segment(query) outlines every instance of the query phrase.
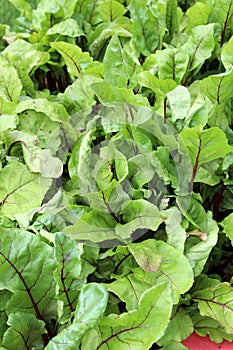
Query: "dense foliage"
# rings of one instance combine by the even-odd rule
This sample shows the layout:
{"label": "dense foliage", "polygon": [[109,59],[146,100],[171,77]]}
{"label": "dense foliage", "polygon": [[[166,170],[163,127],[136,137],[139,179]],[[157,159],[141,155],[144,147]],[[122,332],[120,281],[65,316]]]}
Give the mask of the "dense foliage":
{"label": "dense foliage", "polygon": [[201,335],[209,334],[213,341],[233,340],[233,256],[232,252],[233,232],[233,134],[232,130],[233,64],[233,0],[207,0],[193,1],[157,0],[9,0],[21,15],[10,25],[0,25],[0,248],[0,349],[68,350],[185,349],[181,342],[194,331]]}

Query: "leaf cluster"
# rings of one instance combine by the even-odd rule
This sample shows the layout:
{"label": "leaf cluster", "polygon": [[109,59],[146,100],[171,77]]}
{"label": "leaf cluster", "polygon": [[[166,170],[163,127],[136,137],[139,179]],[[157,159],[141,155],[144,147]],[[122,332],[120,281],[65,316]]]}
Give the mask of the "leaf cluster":
{"label": "leaf cluster", "polygon": [[194,331],[203,336],[207,334],[217,343],[225,339],[233,341],[233,255],[232,251],[233,233],[233,134],[232,130],[233,38],[233,0],[182,1],[170,0],[8,0],[20,15],[14,21],[5,19],[0,26],[0,299],[0,346],[2,350],[68,350],[185,349],[181,342]]}

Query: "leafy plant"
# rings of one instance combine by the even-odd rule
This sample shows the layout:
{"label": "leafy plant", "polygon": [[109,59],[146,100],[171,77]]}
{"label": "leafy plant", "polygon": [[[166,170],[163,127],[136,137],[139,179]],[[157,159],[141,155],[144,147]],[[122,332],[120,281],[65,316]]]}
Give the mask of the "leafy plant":
{"label": "leafy plant", "polygon": [[12,25],[0,24],[0,253],[0,349],[92,350],[101,349],[185,349],[181,342],[194,331],[204,336],[208,333],[213,341],[233,340],[232,269],[233,214],[232,189],[233,180],[232,87],[233,76],[232,33],[233,1],[180,1],[64,0],[9,0],[9,6],[14,5],[20,15]]}

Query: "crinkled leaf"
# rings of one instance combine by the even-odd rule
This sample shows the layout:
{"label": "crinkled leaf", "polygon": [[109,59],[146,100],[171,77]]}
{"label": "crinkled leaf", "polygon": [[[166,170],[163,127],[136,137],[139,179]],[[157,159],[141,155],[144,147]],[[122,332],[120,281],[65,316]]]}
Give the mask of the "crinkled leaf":
{"label": "crinkled leaf", "polygon": [[[148,240],[140,243],[136,243],[130,244],[127,248],[127,254],[130,249],[141,268],[130,267],[129,260],[126,260],[126,267],[131,269],[132,273],[123,274],[123,276],[114,275],[117,280],[110,284],[104,284],[108,289],[117,295],[121,300],[125,302],[128,310],[136,309],[142,294],[152,286],[161,282],[170,284],[173,291],[173,295],[174,303],[178,303],[180,294],[182,294],[190,288],[193,282],[193,272],[185,256],[180,252],[166,243],[161,241],[152,240]],[[123,260],[130,255],[129,254],[122,258]]]}
{"label": "crinkled leaf", "polygon": [[124,205],[126,203],[129,201],[129,197],[126,192],[125,193],[122,187],[122,186],[115,181],[112,181],[109,185],[99,192],[91,192],[85,195],[85,197],[88,201],[91,207],[94,209],[108,213],[110,213],[114,217],[117,222],[117,217],[119,213]]}
{"label": "crinkled leaf", "polygon": [[224,327],[225,331],[229,333],[233,333],[233,289],[231,285],[227,282],[223,282],[215,286],[196,292],[194,296],[195,301],[197,301],[200,312],[202,316],[207,316],[217,320],[220,325]]}
{"label": "crinkled leaf", "polygon": [[[109,39],[114,35],[118,35],[119,37],[123,37],[130,38],[132,35],[130,31],[131,27],[130,26],[126,26],[126,27],[120,24],[116,22],[104,23],[100,23],[95,29],[89,36],[88,38],[89,44],[89,49],[94,58],[99,59],[102,57],[104,51]],[[92,3],[93,5],[93,0]]]}
{"label": "crinkled leaf", "polygon": [[207,223],[207,215],[205,210],[199,201],[193,196],[188,195],[186,196],[179,196],[176,201],[181,212],[194,226],[198,228],[202,231],[206,233],[208,224]]}
{"label": "crinkled leaf", "polygon": [[231,0],[216,0],[213,7],[209,17],[209,20],[220,24],[221,35],[221,39],[220,43],[221,47],[227,39],[232,33],[232,25],[233,5],[233,1]]}
{"label": "crinkled leaf", "polygon": [[[143,154],[139,154],[132,157],[128,160],[129,173],[128,177],[127,177],[134,188],[139,189],[143,188],[143,186],[149,183],[152,179],[155,173],[155,170],[151,163],[152,154],[151,153],[147,153]],[[145,139],[144,137],[144,141],[145,143]]]}
{"label": "crinkled leaf", "polygon": [[[138,310],[133,311],[119,315],[109,315],[101,320],[95,330],[86,333],[82,342],[82,350],[88,350],[100,349],[125,350],[126,345],[129,349],[137,347],[135,349],[142,350],[147,349],[163,335],[167,326],[171,312],[172,304],[171,290],[169,286],[165,284],[159,284],[146,291],[141,297]],[[154,320],[158,320],[155,324]],[[90,338],[93,341],[90,343]]]}
{"label": "crinkled leaf", "polygon": [[[60,146],[64,136],[63,132],[61,133],[60,125],[59,122],[53,121],[45,114],[29,109],[24,112],[20,113],[19,117],[18,132],[15,131],[15,136],[13,142],[17,140],[24,140],[28,144],[29,134],[31,137],[32,142],[30,146],[34,145],[33,140],[36,140],[37,146],[43,149],[50,149],[53,155],[57,155],[56,154]],[[25,140],[24,138],[27,134],[27,139]],[[11,133],[12,138],[13,137],[14,133]]]}
{"label": "crinkled leaf", "polygon": [[210,317],[202,316],[196,312],[195,314],[192,318],[195,330],[196,331],[194,332],[203,337],[207,335],[209,335],[210,339],[214,342],[217,343],[221,343],[225,339],[230,342],[232,342],[233,340],[233,334],[230,334],[225,331],[223,327],[219,325],[218,321]]}
{"label": "crinkled leaf", "polygon": [[28,314],[16,312],[15,314],[10,314],[7,324],[11,327],[5,332],[3,339],[3,345],[8,349],[16,348],[20,349],[25,350],[33,348],[33,349],[38,350],[44,349],[43,338],[42,340],[42,335],[45,331],[44,327],[45,325],[43,321],[39,320],[32,314]]}
{"label": "crinkled leaf", "polygon": [[87,65],[92,62],[92,58],[91,58],[89,53],[87,52],[82,52],[81,48],[80,48],[76,45],[60,41],[59,42],[55,42],[51,43],[51,47],[56,50],[61,54],[67,65],[69,71],[71,75],[73,75],[77,77],[80,75],[82,69],[86,68]]}
{"label": "crinkled leaf", "polygon": [[169,324],[164,336],[159,340],[158,344],[161,346],[165,346],[165,345],[170,343],[175,342],[179,343],[185,339],[192,333],[194,329],[192,320],[188,314],[189,313],[186,313],[184,308],[180,307],[181,308],[174,308],[170,323]]}
{"label": "crinkled leaf", "polygon": [[77,0],[76,10],[78,13],[82,13],[83,16],[86,22],[91,24],[94,25],[100,22],[100,15],[98,9],[98,3],[101,1],[97,0]]}

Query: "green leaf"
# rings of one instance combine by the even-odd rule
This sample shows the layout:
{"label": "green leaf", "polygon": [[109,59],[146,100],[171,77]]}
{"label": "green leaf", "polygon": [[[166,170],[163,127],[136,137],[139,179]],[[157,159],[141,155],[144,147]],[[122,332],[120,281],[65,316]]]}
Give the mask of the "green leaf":
{"label": "green leaf", "polygon": [[84,111],[91,112],[91,107],[94,103],[94,93],[90,86],[96,79],[88,75],[84,75],[79,77],[73,84],[68,86],[65,91],[63,95],[63,103],[66,109],[71,116],[78,112],[81,112],[77,119],[77,123],[81,124],[81,121],[85,120],[86,114],[85,116]]}
{"label": "green leaf", "polygon": [[192,318],[194,325],[195,329],[195,333],[203,337],[207,335],[209,335],[210,339],[214,342],[216,343],[220,343],[224,341],[224,339],[228,340],[229,342],[233,342],[233,334],[230,334],[226,332],[222,326],[220,326],[218,322],[214,319],[209,317],[203,316],[197,313],[195,313],[195,314]]}
{"label": "green leaf", "polygon": [[[140,1],[142,0],[135,0],[130,2],[129,7],[131,17],[133,21],[133,37],[132,39],[137,51],[147,57],[150,53],[153,53],[160,43],[160,35],[163,30],[160,26],[158,20],[147,4],[146,0]],[[154,29],[157,28],[157,30]]]}
{"label": "green leaf", "polygon": [[13,162],[3,168],[0,173],[0,192],[1,210],[1,214],[11,217],[14,217],[15,214],[23,213],[28,211],[34,208],[40,207],[42,201],[48,185],[51,181],[41,181],[40,176],[32,173],[28,170],[27,166],[19,162]]}
{"label": "green leaf", "polygon": [[0,95],[4,100],[17,103],[22,89],[22,85],[18,75],[16,69],[10,65],[4,57],[0,57]]}
{"label": "green leaf", "polygon": [[37,112],[31,109],[26,110],[25,112],[20,113],[18,117],[19,121],[18,129],[21,130],[18,132],[19,136],[19,140],[25,134],[27,134],[27,138],[31,136],[30,140],[36,139],[38,143],[37,142],[37,146],[43,149],[50,149],[53,155],[57,155],[56,154],[58,150],[61,145],[62,140],[62,136],[64,136],[64,131],[61,136],[60,126],[59,122],[53,121],[45,114],[40,112]]}
{"label": "green leaf", "polygon": [[231,0],[230,1],[224,0],[216,0],[213,7],[209,17],[209,20],[213,22],[221,24],[220,25],[221,35],[221,39],[220,43],[221,47],[228,38],[229,38],[232,33],[232,27],[233,1]]}
{"label": "green leaf", "polygon": [[221,223],[221,224],[223,227],[224,231],[229,239],[231,240],[233,246],[233,213],[232,213],[226,217]]}
{"label": "green leaf", "polygon": [[189,53],[190,58],[188,67],[189,71],[192,71],[198,67],[200,69],[206,59],[210,58],[215,46],[214,33],[214,22],[209,24],[196,26],[196,27],[192,29],[190,38],[184,46],[180,50],[184,51]]}
{"label": "green leaf", "polygon": [[177,8],[178,10],[177,4],[177,0],[169,0],[167,1],[166,16],[166,26],[168,30],[169,41],[171,41],[172,38],[175,32],[177,31],[178,27],[178,23]]}
{"label": "green leaf", "polygon": [[77,37],[85,34],[84,33],[83,31],[75,20],[71,18],[56,24],[47,31],[46,35],[50,35],[57,34],[65,35],[71,37]]}
{"label": "green leaf", "polygon": [[133,90],[125,88],[116,87],[113,85],[109,83],[105,82],[98,82],[100,83],[95,83],[91,86],[96,95],[101,103],[105,105],[110,105],[110,103],[124,103],[136,105],[148,105],[147,99],[145,97],[136,95],[134,94]]}
{"label": "green leaf", "polygon": [[[141,267],[136,268],[129,265],[129,262],[126,266],[122,276],[113,275],[117,280],[109,284],[104,284],[107,288],[118,296],[121,300],[125,302],[128,310],[136,309],[142,294],[151,287],[160,283],[170,284],[173,292],[174,303],[177,304],[181,294],[185,293],[191,286],[193,282],[193,272],[187,260],[183,254],[163,241],[150,240],[146,240],[140,243],[133,243],[128,245],[126,253],[131,252],[138,263]],[[131,273],[127,272],[130,268]],[[124,256],[128,257],[129,253]],[[123,261],[126,257],[122,257]]]}
{"label": "green leaf", "polygon": [[110,213],[116,221],[119,221],[118,217],[119,213],[124,205],[129,201],[129,197],[120,184],[113,180],[111,183],[99,192],[92,192],[88,193],[85,197],[88,201],[91,207],[94,209],[108,213]]}
{"label": "green leaf", "polygon": [[[150,272],[140,269],[133,269],[135,277],[144,282],[153,284],[154,286],[155,280],[157,284],[163,282],[171,284],[172,289],[173,293],[173,299],[175,304],[177,304],[179,300],[180,295],[186,292],[192,286],[193,282],[193,274],[192,269],[186,257],[179,251],[163,241],[149,240],[137,244],[143,248],[144,243],[147,247],[148,243],[156,256],[160,257],[160,264],[159,269],[155,272]],[[130,245],[134,246],[134,243]]]}
{"label": "green leaf", "polygon": [[158,75],[160,80],[171,79],[175,80],[177,84],[180,84],[184,76],[188,66],[189,61],[189,57],[188,53],[182,50],[178,49],[170,48],[166,48],[168,49],[161,50],[157,50],[156,53],[156,61],[158,65]]}
{"label": "green leaf", "polygon": [[177,207],[172,207],[168,209],[163,213],[167,216],[165,221],[166,229],[166,233],[168,237],[167,241],[170,245],[179,250],[182,252],[184,251],[184,244],[186,240],[186,232],[184,228],[182,227],[181,223],[182,217],[180,212]]}
{"label": "green leaf", "polygon": [[118,1],[110,0],[106,0],[99,3],[97,8],[98,8],[99,15],[103,22],[112,22],[116,20],[116,19],[120,17],[124,14],[125,10],[124,6],[119,3]]}
{"label": "green leaf", "polygon": [[168,326],[164,336],[160,339],[158,343],[160,346],[164,346],[170,343],[175,342],[179,343],[190,336],[193,332],[194,331],[192,319],[190,317],[185,311],[185,309],[181,307],[177,308],[174,308],[171,318],[171,320]]}
{"label": "green leaf", "polygon": [[201,89],[209,98],[214,104],[219,106],[222,105],[226,104],[227,100],[233,97],[233,93],[231,89],[232,84],[233,80],[233,71],[228,71],[230,72],[223,73],[216,75],[212,75],[202,80],[200,85]]}
{"label": "green leaf", "polygon": [[31,19],[32,17],[32,8],[28,2],[29,1],[23,0],[9,0],[16,8],[21,14],[21,15],[27,17],[25,18]]}
{"label": "green leaf", "polygon": [[139,303],[139,301],[142,295],[145,291],[150,289],[152,285],[151,283],[147,283],[138,278],[133,274],[132,273],[127,275],[117,279],[117,280],[111,283],[105,284],[104,285],[108,290],[118,296],[122,301],[126,303],[126,307],[128,311],[138,309]]}
{"label": "green leaf", "polygon": [[[116,22],[113,22],[109,23],[100,23],[95,29],[88,37],[89,45],[89,49],[94,58],[98,59],[99,61],[102,57],[107,44],[110,38],[114,35],[125,38],[131,38],[132,36],[130,29],[131,31],[131,26],[125,26],[120,24]],[[93,0],[92,2],[92,7],[93,5]]]}
{"label": "green leaf", "polygon": [[76,9],[77,13],[81,13],[84,18],[84,20],[92,25],[95,25],[99,23],[101,19],[100,16],[98,9],[99,0],[80,0],[76,1]]}
{"label": "green leaf", "polygon": [[63,169],[63,165],[60,159],[51,155],[51,151],[49,150],[43,150],[38,147],[34,146],[30,147],[23,147],[24,158],[26,163],[28,167],[32,173],[41,173],[42,177],[51,179],[52,178],[58,178],[62,175]]}
{"label": "green leaf", "polygon": [[[152,179],[155,173],[155,170],[151,163],[152,154],[150,153],[146,153],[142,154],[139,154],[130,158],[128,161],[129,173],[128,178],[130,182],[134,188],[139,189],[143,188],[143,186],[149,183]],[[145,142],[145,137],[144,140]]]}
{"label": "green leaf", "polygon": [[199,228],[202,232],[206,232],[207,230],[208,224],[207,215],[205,210],[199,201],[192,195],[188,195],[186,196],[179,196],[176,201],[181,212],[186,218],[190,222],[191,222],[193,226]]}
{"label": "green leaf", "polygon": [[[15,314],[22,311],[30,316],[24,320],[24,327],[26,332],[27,323],[29,322],[28,326],[39,327],[38,331],[41,335],[42,322],[35,322],[35,318],[29,315],[34,315],[40,321],[47,322],[46,329],[51,334],[48,325],[52,319],[56,318],[56,305],[54,305],[55,291],[55,282],[53,277],[53,273],[55,266],[55,261],[53,255],[53,248],[42,242],[32,233],[15,228],[16,229],[1,229],[0,254],[0,271],[1,275],[0,288],[8,290],[15,294],[7,304],[7,314]],[[18,321],[13,315],[11,321],[13,328],[18,327]],[[27,332],[31,333],[29,328]],[[20,323],[22,325],[22,318]]]}
{"label": "green leaf", "polygon": [[227,154],[231,152],[232,147],[228,145],[227,139],[225,133],[219,128],[215,127],[205,130],[200,126],[190,128],[186,128],[179,134],[179,138],[181,142],[185,147],[192,162],[193,168],[192,176],[190,180],[190,189],[192,189],[192,185],[198,172],[200,167],[207,163],[220,158],[224,158]]}
{"label": "green leaf", "polygon": [[7,324],[11,327],[5,332],[3,339],[3,345],[8,349],[12,349],[12,347],[19,348],[23,350],[32,349],[39,350],[44,349],[42,335],[45,331],[44,327],[45,323],[42,321],[37,319],[33,314],[29,314],[16,312],[15,314],[10,314]]}
{"label": "green leaf", "polygon": [[81,256],[83,252],[83,246],[77,243],[62,233],[56,233],[55,238],[55,250],[56,258],[58,266],[54,274],[59,288],[59,293],[57,298],[63,302],[62,314],[60,319],[60,323],[64,323],[68,321],[74,313],[77,305],[79,291],[86,282],[85,276],[82,276],[82,265]]}
{"label": "green leaf", "polygon": [[81,218],[77,220],[75,224],[68,227],[64,229],[64,233],[71,236],[73,239],[77,239],[79,241],[99,242],[99,243],[110,240],[110,241],[118,238],[115,232],[116,220],[108,213],[101,212],[96,210],[92,210],[92,211],[81,216]]}
{"label": "green leaf", "polygon": [[171,120],[174,122],[178,119],[184,119],[187,115],[188,111],[190,107],[190,103],[191,99],[189,94],[188,89],[183,86],[178,86],[173,90],[168,92],[167,95],[168,103],[169,101],[172,116]]}
{"label": "green leaf", "polygon": [[[192,244],[186,248],[186,250],[185,254],[189,261],[194,271],[195,276],[198,276],[201,272],[202,271],[211,251],[216,244],[218,239],[218,233],[219,229],[216,223],[213,219],[212,219],[210,211],[207,215],[207,228],[205,232],[207,236],[206,235],[204,240],[199,239],[196,241],[195,239],[195,244]],[[204,232],[200,232],[200,237],[203,233]]]}
{"label": "green leaf", "polygon": [[233,69],[233,53],[232,55],[233,49],[233,37],[222,47],[221,56],[221,60],[226,70],[226,71],[231,70]]}
{"label": "green leaf", "polygon": [[128,246],[129,251],[134,257],[140,267],[144,270],[150,272],[155,272],[160,268],[161,260],[161,256],[159,255],[155,255],[154,247],[152,243],[153,242],[148,240],[144,242],[142,243],[144,244],[132,244]]}
{"label": "green leaf", "polygon": [[36,10],[33,11],[33,17],[32,21],[34,26],[36,30],[41,31],[40,35],[42,35],[47,32],[47,30],[51,27],[51,23],[52,23],[58,19],[66,19],[70,18],[73,14],[74,13],[77,0],[72,1],[68,0],[51,0],[49,3],[45,0],[41,0],[38,5]]}
{"label": "green leaf", "polygon": [[137,229],[145,229],[149,230],[156,231],[159,226],[163,221],[162,216],[157,207],[151,203],[147,201],[142,199],[137,199],[139,200],[134,200],[128,203],[121,211],[122,220],[126,224],[117,223],[116,228],[116,233],[120,239],[125,239],[130,238],[131,234]]}
{"label": "green leaf", "polygon": [[45,114],[53,121],[61,122],[68,121],[70,118],[68,114],[63,106],[57,103],[48,100],[43,98],[39,98],[37,99],[32,99],[24,100],[19,103],[17,107],[17,113],[20,113],[27,110],[34,110],[37,112],[41,112]]}
{"label": "green leaf", "polygon": [[201,290],[195,293],[194,298],[198,303],[198,306],[200,310],[201,315],[210,317],[218,321],[219,324],[224,327],[225,331],[229,333],[233,333],[233,288],[229,283],[225,282],[212,287]]}
{"label": "green leaf", "polygon": [[[169,286],[164,284],[160,284],[151,288],[144,293],[141,298],[138,310],[133,311],[119,315],[109,315],[101,320],[95,330],[86,333],[82,342],[82,349],[84,350],[105,349],[110,348],[113,350],[124,350],[127,343],[128,349],[135,348],[143,350],[148,348],[163,335],[167,326],[171,312],[172,306],[171,290]],[[157,323],[153,322],[156,318]],[[90,343],[90,339],[92,339],[92,343]]]}
{"label": "green leaf", "polygon": [[10,45],[6,47],[2,54],[8,61],[12,65],[17,69],[19,67],[24,71],[28,73],[32,73],[32,71],[48,62],[50,58],[49,52],[43,52],[37,49],[36,45],[33,45],[22,39],[18,39]]}
{"label": "green leaf", "polygon": [[193,6],[189,7],[186,12],[186,15],[188,19],[188,25],[190,29],[200,25],[206,25],[208,22],[209,15],[211,10],[211,6],[209,4],[202,2],[196,2]]}
{"label": "green leaf", "polygon": [[141,86],[147,87],[148,88],[152,90],[155,94],[156,99],[155,104],[155,109],[158,109],[164,105],[165,94],[172,90],[176,88],[177,85],[175,81],[171,79],[160,80],[149,72],[150,71],[144,71],[139,74],[138,78]]}
{"label": "green leaf", "polygon": [[105,81],[113,84],[119,87],[125,87],[127,83],[127,76],[125,70],[125,66],[122,48],[120,41],[117,35],[114,35],[111,39],[106,50],[103,62],[104,66],[104,75]]}
{"label": "green leaf", "polygon": [[53,42],[50,44],[52,48],[59,52],[65,61],[66,64],[71,75],[78,77],[83,69],[87,67],[88,64],[92,62],[92,58],[91,58],[89,53],[87,52],[82,52],[82,50],[76,45],[68,43],[61,41],[57,42]]}
{"label": "green leaf", "polygon": [[91,283],[84,286],[81,291],[79,297],[78,304],[75,313],[74,319],[72,325],[60,332],[57,336],[52,339],[45,349],[48,350],[63,350],[65,345],[67,350],[73,350],[78,348],[76,347],[80,344],[80,340],[88,329],[93,328],[102,316],[106,308],[108,299],[108,294],[105,288],[99,284],[95,283]]}

